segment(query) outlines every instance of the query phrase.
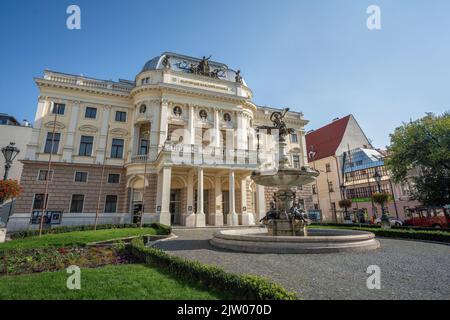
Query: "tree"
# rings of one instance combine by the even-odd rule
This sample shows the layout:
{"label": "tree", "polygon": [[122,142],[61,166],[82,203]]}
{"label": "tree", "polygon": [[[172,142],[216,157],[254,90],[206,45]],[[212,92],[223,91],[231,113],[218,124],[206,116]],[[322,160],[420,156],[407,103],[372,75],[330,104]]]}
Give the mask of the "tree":
{"label": "tree", "polygon": [[395,130],[391,136],[391,145],[388,147],[389,155],[386,161],[386,165],[392,173],[392,177],[395,182],[400,183],[404,182],[409,177],[413,169],[417,173],[410,177],[415,186],[412,192],[412,197],[427,206],[442,206],[450,203],[450,113],[447,112],[440,116],[429,113],[423,118],[404,124]]}

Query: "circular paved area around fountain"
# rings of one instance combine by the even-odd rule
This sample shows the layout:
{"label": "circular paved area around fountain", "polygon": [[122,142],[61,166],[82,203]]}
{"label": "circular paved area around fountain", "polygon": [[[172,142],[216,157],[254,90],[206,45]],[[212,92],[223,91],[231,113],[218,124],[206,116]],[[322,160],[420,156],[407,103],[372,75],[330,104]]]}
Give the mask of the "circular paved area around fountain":
{"label": "circular paved area around fountain", "polygon": [[[194,259],[207,264],[221,266],[227,271],[235,273],[256,274],[265,276],[289,289],[296,291],[300,299],[450,299],[450,246],[441,244],[380,238],[381,248],[368,252],[317,254],[259,254],[232,252],[218,249],[211,246],[208,241],[217,229],[201,229],[191,230],[175,229],[174,232],[179,238],[158,243],[157,246],[169,253],[190,259]],[[366,270],[369,265],[378,265],[381,269],[381,290],[368,290],[366,286],[367,275]]]}

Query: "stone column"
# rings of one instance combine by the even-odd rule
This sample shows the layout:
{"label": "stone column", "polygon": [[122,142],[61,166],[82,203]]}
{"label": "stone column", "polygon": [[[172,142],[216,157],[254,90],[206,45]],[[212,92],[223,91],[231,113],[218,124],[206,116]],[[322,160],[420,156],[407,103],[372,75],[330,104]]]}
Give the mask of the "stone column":
{"label": "stone column", "polygon": [[196,218],[195,225],[197,227],[204,227],[205,225],[204,201],[204,175],[203,168],[199,168],[198,171],[198,176],[197,197],[197,211],[195,217]]}
{"label": "stone column", "polygon": [[241,182],[240,190],[241,188],[241,224],[244,225],[255,225],[255,220],[252,212],[249,212],[247,205],[247,178],[242,178],[240,184]]}
{"label": "stone column", "polygon": [[212,145],[213,147],[218,148],[220,147],[220,126],[219,111],[220,110],[216,109],[214,111],[214,127],[213,131],[214,137],[214,142]]}
{"label": "stone column", "polygon": [[259,223],[259,222],[266,214],[266,210],[265,190],[264,186],[260,185],[256,185],[256,203],[257,207],[255,211],[256,213],[256,223],[260,224]]}
{"label": "stone column", "polygon": [[301,134],[301,140],[302,156],[302,160],[303,160],[301,164],[303,166],[307,166],[308,164],[308,155],[306,141],[306,136],[304,131],[303,130],[298,132]]}
{"label": "stone column", "polygon": [[222,199],[223,201],[222,190],[221,177],[216,175],[215,180],[215,208],[214,212],[209,216],[211,216],[211,220],[215,226],[223,226],[223,216]]}
{"label": "stone column", "polygon": [[158,174],[157,197],[157,208],[158,221],[162,224],[171,225],[170,204],[171,177],[171,167],[163,167]]}
{"label": "stone column", "polygon": [[105,154],[107,158],[107,156],[106,152],[108,148],[108,143],[110,142],[106,140],[108,133],[110,117],[110,111],[111,107],[109,106],[105,106],[103,107],[102,118],[102,126],[100,130],[99,140],[98,145],[97,152],[97,156],[96,158],[98,163],[102,163],[105,159]]}
{"label": "stone column", "polygon": [[[34,126],[32,130],[32,134],[29,143],[27,144],[27,148],[26,155],[25,159],[36,160],[36,153],[40,151],[38,149],[40,145],[39,141],[42,124],[43,119],[45,115],[45,113],[47,102],[46,97],[40,96],[38,102],[37,113],[36,111]],[[46,140],[46,137],[42,138]]]}
{"label": "stone column", "polygon": [[167,138],[168,134],[168,102],[166,99],[162,99],[161,104],[160,113],[159,130],[160,132],[158,144],[160,147],[163,146]]}
{"label": "stone column", "polygon": [[[128,154],[128,162],[131,162],[132,158],[134,155],[138,155],[140,139],[140,130],[139,126],[133,124],[131,131]],[[147,143],[150,144],[150,141]]]}
{"label": "stone column", "polygon": [[189,135],[189,139],[187,139],[186,143],[191,145],[195,143],[195,125],[194,110],[194,106],[191,104],[190,103],[188,113],[189,111],[188,122],[188,127]]}
{"label": "stone column", "polygon": [[76,130],[76,126],[78,122],[78,115],[80,107],[80,102],[75,100],[72,104],[70,119],[70,121],[67,133],[66,142],[63,148],[63,161],[70,162],[72,162],[72,157],[74,149],[74,137]]}
{"label": "stone column", "polygon": [[235,203],[235,174],[233,170],[231,170],[229,174],[229,213],[227,219],[228,225],[229,225],[233,226],[238,225],[238,216],[236,212]]}
{"label": "stone column", "polygon": [[194,204],[194,174],[191,170],[188,174],[187,181],[187,204],[186,211],[185,226],[192,227],[196,226],[195,225],[195,213],[193,212]]}

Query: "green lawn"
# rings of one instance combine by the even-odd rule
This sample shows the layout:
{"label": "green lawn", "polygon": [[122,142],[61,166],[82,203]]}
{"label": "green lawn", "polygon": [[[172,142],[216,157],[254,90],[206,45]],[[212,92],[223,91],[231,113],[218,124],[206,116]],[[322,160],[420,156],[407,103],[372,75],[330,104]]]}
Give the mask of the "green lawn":
{"label": "green lawn", "polygon": [[157,231],[153,228],[124,228],[122,229],[109,229],[93,231],[82,231],[54,234],[48,234],[41,237],[36,236],[13,240],[2,244],[0,244],[0,250],[13,249],[27,249],[49,247],[58,247],[81,246],[91,242],[95,242],[130,237],[134,236],[153,235],[157,234]]}
{"label": "green lawn", "polygon": [[112,300],[119,299],[132,300],[143,299],[156,300],[160,299],[167,300],[187,299],[191,300],[200,299],[226,299],[220,294],[204,290],[194,284],[175,279],[158,269],[138,264],[130,265],[107,266],[95,269],[81,269],[81,290],[69,290],[66,286],[66,282],[69,275],[64,270],[57,272],[48,272],[35,274],[15,276],[0,277],[0,300],[6,300],[23,299],[27,300],[46,299],[66,300],[77,299],[103,300],[108,299]]}

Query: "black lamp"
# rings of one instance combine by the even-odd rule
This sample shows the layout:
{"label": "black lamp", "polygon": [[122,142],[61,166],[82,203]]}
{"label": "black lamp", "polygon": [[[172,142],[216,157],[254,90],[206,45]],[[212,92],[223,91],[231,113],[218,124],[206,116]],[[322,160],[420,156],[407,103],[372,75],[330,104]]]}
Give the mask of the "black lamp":
{"label": "black lamp", "polygon": [[16,146],[15,148],[15,143],[11,142],[8,146],[2,148],[1,150],[5,159],[5,167],[4,180],[6,180],[8,175],[8,172],[11,167],[11,165],[15,158],[16,158],[20,151]]}

